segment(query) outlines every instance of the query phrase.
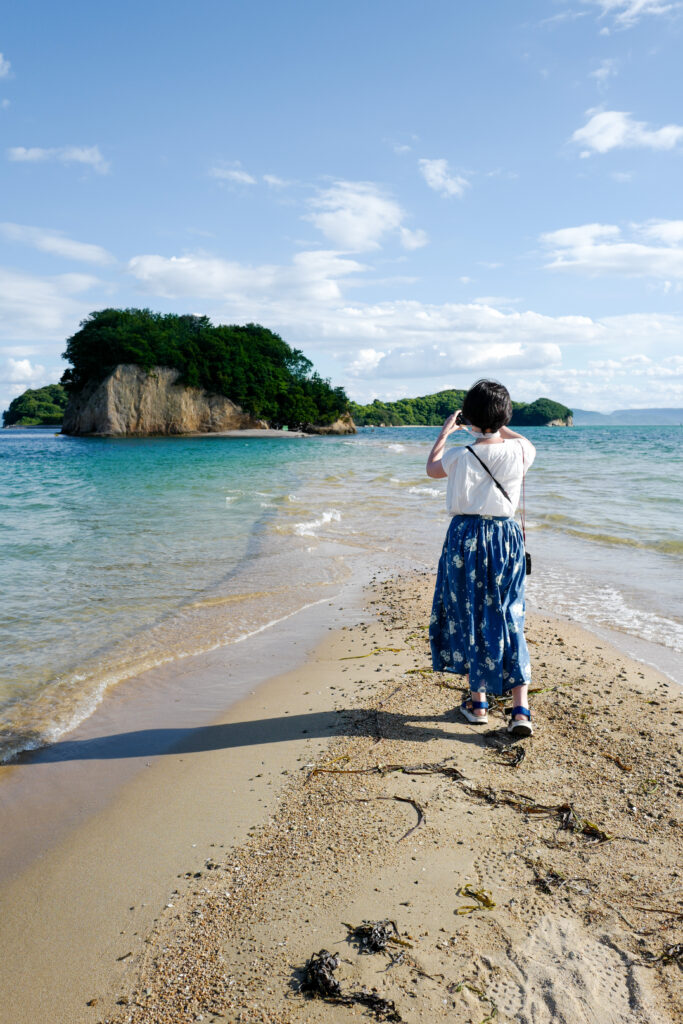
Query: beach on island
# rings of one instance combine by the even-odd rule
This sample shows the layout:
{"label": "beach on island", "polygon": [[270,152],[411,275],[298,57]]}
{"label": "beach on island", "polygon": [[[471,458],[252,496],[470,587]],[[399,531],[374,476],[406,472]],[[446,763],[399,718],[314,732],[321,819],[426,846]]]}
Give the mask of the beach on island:
{"label": "beach on island", "polygon": [[[484,730],[467,725],[455,712],[461,692],[456,679],[430,671],[426,633],[432,576],[412,572],[375,582],[361,602],[336,608],[337,621],[320,644],[306,645],[306,660],[283,675],[275,673],[211,725],[191,730],[159,757],[144,730],[130,729],[128,755],[149,761],[106,802],[2,887],[2,1021],[114,1022],[257,1021],[268,1022],[384,1020],[672,1022],[680,1018],[681,827],[681,692],[669,679],[571,623],[535,613],[528,622],[537,731],[531,740],[509,744],[497,712]],[[307,999],[298,990],[306,960],[323,949],[338,954],[341,997],[366,993],[368,1005]],[[120,736],[75,742],[75,734],[64,739],[65,756],[43,766],[60,769],[77,759],[81,771],[127,752]],[[368,921],[393,921],[397,929],[385,952],[367,952],[349,930]]]}

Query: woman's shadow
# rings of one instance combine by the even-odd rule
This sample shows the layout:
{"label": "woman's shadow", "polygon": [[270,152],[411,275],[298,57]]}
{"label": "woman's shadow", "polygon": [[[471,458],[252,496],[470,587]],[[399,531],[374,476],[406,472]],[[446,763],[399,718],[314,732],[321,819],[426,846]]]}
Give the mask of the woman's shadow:
{"label": "woman's shadow", "polygon": [[437,738],[477,744],[482,742],[482,733],[471,731],[458,734],[443,728],[437,723],[453,721],[457,712],[450,711],[442,715],[408,715],[370,709],[342,709],[335,711],[317,712],[190,728],[164,728],[139,730],[86,739],[62,740],[40,750],[20,755],[16,763],[25,765],[88,760],[109,760],[177,754],[187,754],[296,740],[305,735],[310,738],[346,735],[424,742]]}

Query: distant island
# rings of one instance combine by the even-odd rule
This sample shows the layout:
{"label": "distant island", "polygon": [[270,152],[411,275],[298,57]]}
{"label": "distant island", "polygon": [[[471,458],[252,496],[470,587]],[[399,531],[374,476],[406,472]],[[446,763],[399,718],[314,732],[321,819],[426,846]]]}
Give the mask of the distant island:
{"label": "distant island", "polygon": [[12,400],[8,409],[3,412],[3,426],[57,426],[61,425],[68,400],[68,393],[61,384],[51,384],[38,389],[28,389],[19,396]]}
{"label": "distant island", "polygon": [[574,421],[576,425],[615,425],[634,426],[657,425],[683,425],[683,408],[668,408],[621,409],[608,414],[586,410],[574,409]]}
{"label": "distant island", "polygon": [[[394,426],[441,425],[451,413],[462,406],[466,391],[452,389],[425,396],[386,403],[376,400],[367,406],[350,402],[350,411],[355,423],[360,426]],[[531,403],[513,402],[512,426],[571,426],[573,421],[571,409],[548,398],[539,398]]]}
{"label": "distant island", "polygon": [[218,432],[226,430],[269,427],[300,430],[309,433],[353,433],[356,429],[349,412],[349,401],[344,390],[321,377],[300,350],[291,348],[280,336],[258,324],[215,326],[204,316],[155,313],[148,309],[107,309],[92,313],[68,341],[63,357],[70,363],[59,384],[23,394],[13,401],[4,416],[4,426],[62,423],[62,433],[118,436]]}

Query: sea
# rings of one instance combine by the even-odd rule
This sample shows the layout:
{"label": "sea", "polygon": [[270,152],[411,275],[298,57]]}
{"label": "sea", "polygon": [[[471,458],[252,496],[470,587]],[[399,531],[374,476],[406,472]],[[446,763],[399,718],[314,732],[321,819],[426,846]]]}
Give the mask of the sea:
{"label": "sea", "polygon": [[[362,428],[355,437],[187,437],[120,439],[67,437],[50,428],[0,431],[0,640],[3,653],[0,680],[0,761],[56,740],[88,717],[120,681],[134,679],[147,669],[250,639],[318,604],[337,599],[347,585],[399,570],[435,571],[447,524],[444,481],[428,480],[423,468],[438,427]],[[526,592],[529,608],[579,623],[682,684],[683,620],[680,585],[683,578],[681,426],[620,427],[525,428],[538,453],[526,483],[527,545],[534,561]]]}

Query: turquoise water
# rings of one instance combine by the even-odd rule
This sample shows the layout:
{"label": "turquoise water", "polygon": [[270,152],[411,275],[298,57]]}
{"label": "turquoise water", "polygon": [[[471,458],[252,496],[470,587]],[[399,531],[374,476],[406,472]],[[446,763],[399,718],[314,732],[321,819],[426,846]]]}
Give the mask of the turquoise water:
{"label": "turquoise water", "polygon": [[[445,482],[426,479],[423,467],[437,428],[388,428],[345,438],[228,438],[82,439],[57,436],[50,430],[0,432],[0,519],[3,669],[0,678],[0,755],[56,738],[92,711],[109,687],[153,665],[233,643],[309,605],[335,596],[346,581],[379,566],[435,566],[446,526]],[[527,514],[534,569],[528,589],[530,604],[624,636],[624,644],[671,673],[683,644],[679,606],[683,545],[678,516],[683,491],[679,428],[584,427],[571,429],[531,428],[525,432],[538,448],[538,458],[527,480]]]}

